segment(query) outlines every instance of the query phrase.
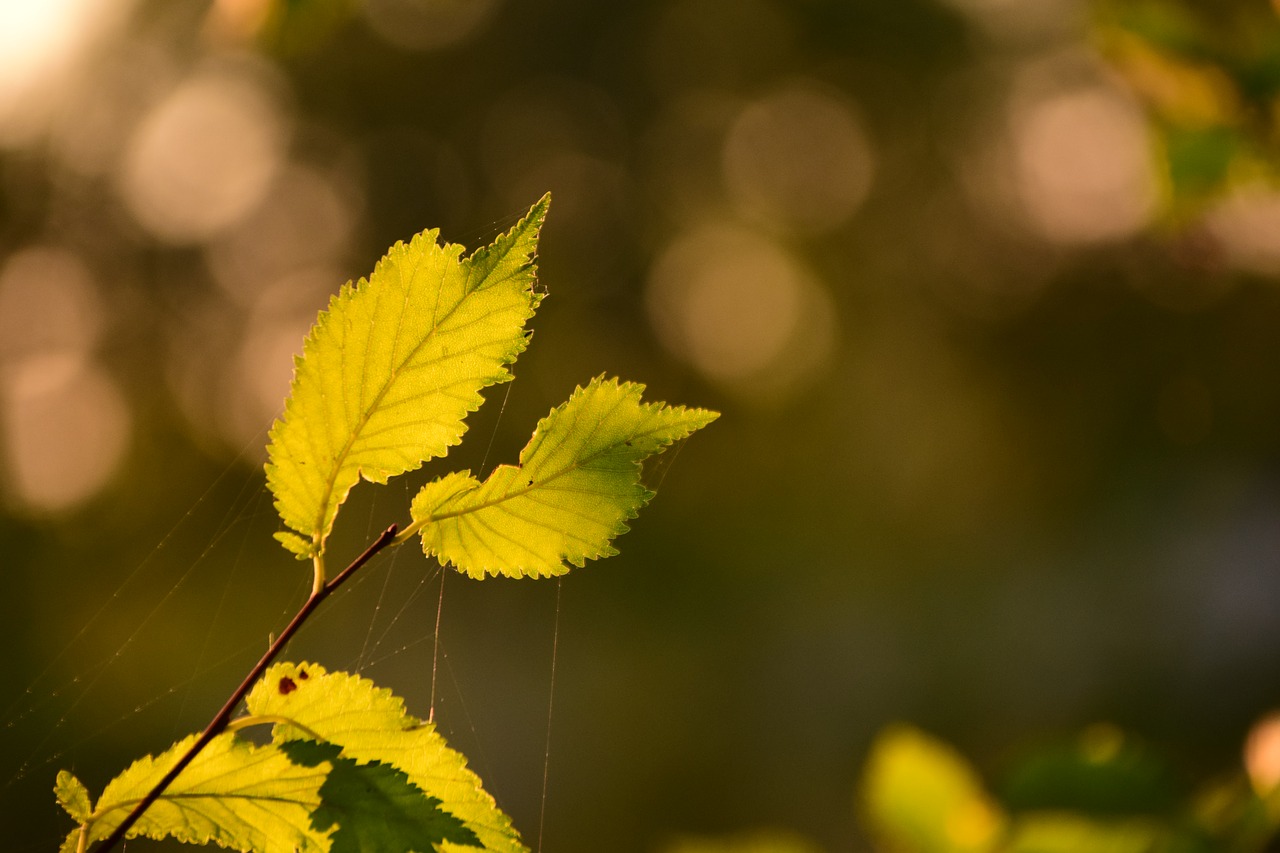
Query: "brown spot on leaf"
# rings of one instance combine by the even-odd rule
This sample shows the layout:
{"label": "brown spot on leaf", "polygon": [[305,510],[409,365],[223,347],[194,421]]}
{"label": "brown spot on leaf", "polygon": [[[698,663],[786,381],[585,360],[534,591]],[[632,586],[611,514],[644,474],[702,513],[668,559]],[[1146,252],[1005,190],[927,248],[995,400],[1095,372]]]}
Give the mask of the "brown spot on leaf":
{"label": "brown spot on leaf", "polygon": [[297,689],[297,684],[289,677],[285,676],[280,679],[278,686],[279,692],[283,695],[287,695]]}

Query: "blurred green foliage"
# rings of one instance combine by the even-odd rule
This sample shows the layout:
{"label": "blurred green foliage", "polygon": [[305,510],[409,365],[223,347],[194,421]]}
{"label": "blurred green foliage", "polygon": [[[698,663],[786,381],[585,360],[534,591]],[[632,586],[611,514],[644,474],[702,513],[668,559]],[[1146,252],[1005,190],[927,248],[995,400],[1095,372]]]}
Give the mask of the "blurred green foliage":
{"label": "blurred green foliage", "polygon": [[1103,54],[1143,103],[1151,117],[1168,182],[1170,213],[1183,225],[1236,185],[1262,180],[1274,183],[1280,175],[1280,22],[1275,5],[1264,0],[1219,0],[1207,3],[1190,0],[1098,0],[1093,34]]}

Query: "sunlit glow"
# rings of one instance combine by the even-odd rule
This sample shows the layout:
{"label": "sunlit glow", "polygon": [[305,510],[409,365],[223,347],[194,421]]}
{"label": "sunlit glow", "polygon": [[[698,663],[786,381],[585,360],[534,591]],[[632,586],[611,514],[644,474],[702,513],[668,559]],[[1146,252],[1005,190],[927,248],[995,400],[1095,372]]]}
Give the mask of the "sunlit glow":
{"label": "sunlit glow", "polygon": [[729,226],[711,226],[682,237],[663,253],[650,274],[647,297],[650,314],[662,341],[708,377],[752,396],[775,396],[793,387],[823,364],[834,344],[834,317],[828,296],[789,253],[758,234]]}
{"label": "sunlit glow", "polygon": [[498,5],[498,0],[365,0],[361,7],[367,23],[381,37],[390,43],[407,49],[422,50],[437,49],[460,43],[477,34],[491,18]]}
{"label": "sunlit glow", "polygon": [[1033,227],[1045,238],[1062,243],[1082,243],[1121,239],[1141,229],[1152,215],[1157,197],[1145,125],[1136,107],[1115,93],[1102,88],[1087,88],[1056,94],[1016,108],[1012,117],[1014,166],[1020,198],[1030,214]]}
{"label": "sunlit glow", "polygon": [[160,239],[176,243],[197,242],[211,237],[241,219],[260,201],[281,164],[287,130],[282,112],[263,86],[247,74],[211,72],[184,83],[145,118],[132,139],[121,178],[121,194],[138,221]]}
{"label": "sunlit glow", "polygon": [[980,850],[989,847],[1002,828],[1001,816],[990,803],[979,797],[970,797],[954,805],[946,816],[944,830],[946,837],[957,850]]}
{"label": "sunlit glow", "polygon": [[864,201],[871,183],[875,166],[870,145],[854,113],[842,101],[814,86],[797,84],[748,105],[733,122],[726,138],[723,155],[724,178],[731,197],[747,212],[776,224],[808,231],[826,231],[846,221]]}
{"label": "sunlit glow", "polygon": [[76,354],[63,353],[30,358],[7,371],[3,391],[3,414],[7,485],[12,497],[36,511],[66,511],[99,491],[117,468],[126,449],[131,420],[128,408],[113,380],[99,367]]}
{"label": "sunlit glow", "polygon": [[9,0],[0,3],[0,142],[26,142],[33,133],[39,130],[50,109],[54,90],[88,43],[113,13],[118,14],[125,4],[119,0]]}
{"label": "sunlit glow", "polygon": [[77,20],[83,17],[89,0],[45,0],[41,2],[11,2],[0,3],[0,80],[26,82],[56,60],[73,43]]}
{"label": "sunlit glow", "polygon": [[1280,712],[1273,712],[1257,722],[1251,730],[1246,740],[1244,758],[1247,771],[1251,782],[1259,795],[1265,797],[1270,796],[1280,784]]}

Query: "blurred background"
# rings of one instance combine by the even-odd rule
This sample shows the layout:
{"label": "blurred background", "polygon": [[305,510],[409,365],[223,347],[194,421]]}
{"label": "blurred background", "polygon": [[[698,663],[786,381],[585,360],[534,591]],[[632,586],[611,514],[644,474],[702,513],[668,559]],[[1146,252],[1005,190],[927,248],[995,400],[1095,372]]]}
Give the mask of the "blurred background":
{"label": "blurred background", "polygon": [[1280,226],[1276,173],[1280,19],[1264,0],[1087,4],[1073,0],[543,0],[2,0],[0,22],[0,639],[0,810],[11,850],[50,850],[72,826],[50,793],[57,769],[73,769],[95,793],[130,761],[202,726],[310,590],[310,569],[281,550],[260,464],[306,328],[343,281],[365,275],[390,244],[431,226],[473,250],[511,226],[545,190],[554,196],[539,255],[546,300],[513,383],[493,389],[458,451],[385,488],[358,487],[337,528],[333,564],[405,516],[416,485],[447,470],[513,461],[539,416],[600,372],[646,383],[652,398],[719,409],[724,417],[650,472],[662,489],[611,558],[552,582],[446,579],[410,547],[374,564],[295,641],[288,656],[364,673],[437,720],[533,846],[558,853],[673,850],[674,839],[779,827],[824,851],[868,847],[853,797],[877,731],[906,720],[952,743],[996,790],[1034,755],[1103,723],[1159,758],[1158,796],[1133,808],[1160,811],[1208,778],[1239,770],[1245,732],[1280,700]]}

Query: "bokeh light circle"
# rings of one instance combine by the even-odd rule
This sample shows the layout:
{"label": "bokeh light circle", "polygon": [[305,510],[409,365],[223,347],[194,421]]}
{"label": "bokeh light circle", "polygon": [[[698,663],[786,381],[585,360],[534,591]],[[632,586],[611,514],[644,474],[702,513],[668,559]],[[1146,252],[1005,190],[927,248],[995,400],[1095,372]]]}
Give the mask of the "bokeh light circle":
{"label": "bokeh light circle", "polygon": [[674,241],[660,256],[648,277],[647,306],[655,328],[667,348],[709,378],[749,397],[774,398],[810,378],[829,356],[834,343],[834,312],[825,290],[788,251],[755,232],[728,224],[712,224],[692,231]]}
{"label": "bokeh light circle", "polygon": [[722,164],[725,184],[731,198],[747,213],[771,223],[806,232],[826,232],[842,224],[861,206],[869,191],[876,167],[869,140],[853,110],[837,97],[810,83],[796,83],[749,104],[733,120],[725,139]]}
{"label": "bokeh light circle", "polygon": [[278,103],[261,83],[248,74],[216,70],[195,77],[181,85],[151,110],[138,128],[128,148],[120,178],[121,193],[129,210],[148,231],[161,240],[178,244],[204,241],[238,221],[261,200],[282,162],[287,134],[286,122]]}
{"label": "bokeh light circle", "polygon": [[1157,197],[1150,147],[1143,119],[1135,105],[1106,87],[1094,86],[1060,92],[1014,106],[1011,116],[1013,165],[1019,196],[1035,230],[1053,242],[1075,244],[1124,239],[1144,227],[1154,213]]}

